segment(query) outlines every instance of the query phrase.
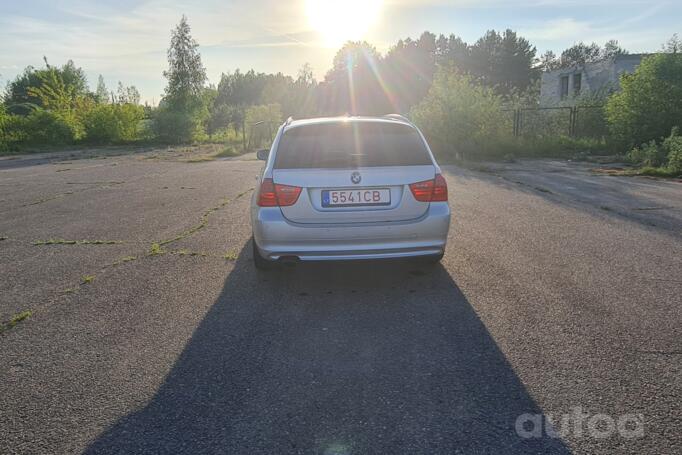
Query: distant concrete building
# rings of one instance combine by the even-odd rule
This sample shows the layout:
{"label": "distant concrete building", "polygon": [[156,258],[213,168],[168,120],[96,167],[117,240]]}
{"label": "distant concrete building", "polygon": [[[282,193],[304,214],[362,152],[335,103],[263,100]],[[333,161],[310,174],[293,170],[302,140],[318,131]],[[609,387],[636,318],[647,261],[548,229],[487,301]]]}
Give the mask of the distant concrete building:
{"label": "distant concrete building", "polygon": [[629,54],[618,56],[600,61],[552,71],[543,73],[541,79],[541,87],[540,102],[541,106],[572,105],[571,100],[581,95],[597,93],[604,90],[618,90],[620,77],[623,73],[632,73],[647,54]]}

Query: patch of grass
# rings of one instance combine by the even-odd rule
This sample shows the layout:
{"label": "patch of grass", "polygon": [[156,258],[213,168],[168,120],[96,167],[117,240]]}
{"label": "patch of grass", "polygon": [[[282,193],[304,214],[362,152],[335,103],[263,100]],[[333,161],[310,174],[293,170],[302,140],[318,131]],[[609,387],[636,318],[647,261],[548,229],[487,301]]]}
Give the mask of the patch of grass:
{"label": "patch of grass", "polygon": [[95,280],[96,276],[94,275],[84,275],[81,277],[81,281],[80,284],[83,285],[89,284],[93,282]]}
{"label": "patch of grass", "polygon": [[136,260],[138,258],[135,256],[124,256],[113,263],[110,265],[115,266],[116,266],[129,262]]}
{"label": "patch of grass", "polygon": [[624,168],[620,167],[602,168],[596,168],[590,169],[591,172],[606,175],[632,177],[633,176],[647,176],[665,178],[675,178],[682,177],[680,173],[672,170],[666,167],[656,167],[647,166],[640,168]]}
{"label": "patch of grass", "polygon": [[36,246],[53,245],[104,245],[119,244],[123,243],[122,241],[112,240],[76,240],[54,239],[50,239],[46,240],[37,240],[32,243]]}
{"label": "patch of grass", "polygon": [[21,322],[27,319],[32,316],[32,310],[27,310],[16,314],[12,316],[8,322],[4,325],[0,324],[0,334],[5,330],[11,329]]}
{"label": "patch of grass", "polygon": [[149,252],[148,253],[149,256],[153,256],[158,255],[165,254],[166,252],[159,243],[153,243],[150,248]]}
{"label": "patch of grass", "polygon": [[665,166],[661,167],[656,167],[646,166],[638,170],[640,171],[638,175],[659,177],[668,178],[682,177],[682,175],[679,171],[671,169]]}
{"label": "patch of grass", "polygon": [[241,155],[241,153],[235,148],[231,146],[225,146],[222,150],[212,156],[215,158],[234,157]]}
{"label": "patch of grass", "polygon": [[231,251],[227,251],[222,257],[228,261],[236,261],[238,257],[238,256],[237,252],[230,250]]}
{"label": "patch of grass", "polygon": [[239,199],[240,198],[246,194],[254,190],[254,188],[249,188],[249,189],[238,194],[235,198],[235,199]]}
{"label": "patch of grass", "polygon": [[230,200],[226,198],[222,201],[216,206],[209,209],[203,213],[198,224],[192,227],[173,238],[164,240],[158,243],[159,246],[163,246],[188,237],[207,226],[209,216],[214,212],[229,204]]}
{"label": "patch of grass", "polygon": [[215,156],[209,155],[202,155],[204,156],[199,156],[191,158],[184,160],[183,161],[187,163],[199,163],[211,161],[215,160]]}

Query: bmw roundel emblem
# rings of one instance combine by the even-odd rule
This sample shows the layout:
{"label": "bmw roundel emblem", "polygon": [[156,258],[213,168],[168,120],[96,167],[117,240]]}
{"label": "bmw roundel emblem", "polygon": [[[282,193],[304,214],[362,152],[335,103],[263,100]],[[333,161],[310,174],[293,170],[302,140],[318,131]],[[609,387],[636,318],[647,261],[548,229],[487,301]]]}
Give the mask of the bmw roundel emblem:
{"label": "bmw roundel emblem", "polygon": [[362,178],[361,177],[360,173],[357,171],[356,171],[351,174],[351,180],[353,184],[358,184],[360,183]]}

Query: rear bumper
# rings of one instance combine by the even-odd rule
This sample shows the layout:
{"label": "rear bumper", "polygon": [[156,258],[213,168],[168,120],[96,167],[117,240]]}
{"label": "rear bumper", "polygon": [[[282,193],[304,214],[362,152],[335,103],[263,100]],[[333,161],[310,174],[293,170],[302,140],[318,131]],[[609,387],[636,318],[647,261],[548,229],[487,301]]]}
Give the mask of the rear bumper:
{"label": "rear bumper", "polygon": [[438,255],[444,253],[450,222],[450,211],[447,203],[431,203],[428,212],[418,219],[405,222],[390,222],[341,225],[299,224],[286,219],[278,207],[267,208],[257,207],[252,208],[252,223],[255,242],[263,257],[273,261],[285,257],[297,257],[301,260],[347,260],[399,258]]}

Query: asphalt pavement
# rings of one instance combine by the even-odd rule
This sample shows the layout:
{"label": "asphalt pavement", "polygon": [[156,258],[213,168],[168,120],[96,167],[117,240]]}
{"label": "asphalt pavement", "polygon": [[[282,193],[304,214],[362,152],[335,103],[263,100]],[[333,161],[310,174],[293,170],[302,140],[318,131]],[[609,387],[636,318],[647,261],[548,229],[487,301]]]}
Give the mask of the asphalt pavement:
{"label": "asphalt pavement", "polygon": [[595,174],[587,164],[554,161],[532,161],[482,166],[473,170],[444,165],[453,215],[447,252],[441,264],[433,267],[402,261],[342,264],[305,264],[259,273],[252,265],[248,208],[260,163],[252,155],[226,160],[205,160],[192,149],[172,148],[129,151],[118,149],[0,159],[0,418],[0,454],[201,453],[439,454],[468,453],[682,453],[682,182]]}

